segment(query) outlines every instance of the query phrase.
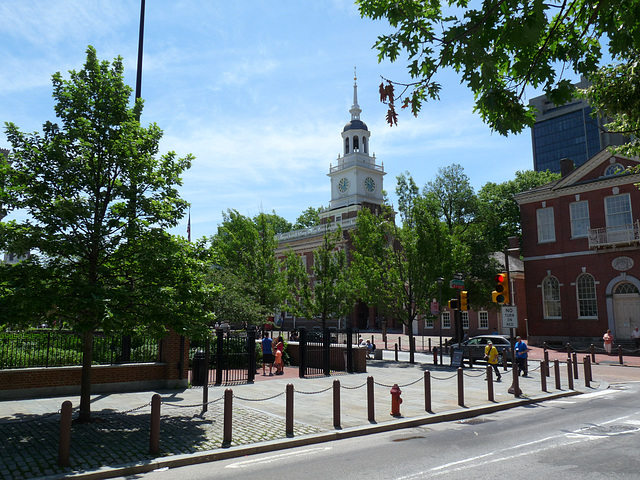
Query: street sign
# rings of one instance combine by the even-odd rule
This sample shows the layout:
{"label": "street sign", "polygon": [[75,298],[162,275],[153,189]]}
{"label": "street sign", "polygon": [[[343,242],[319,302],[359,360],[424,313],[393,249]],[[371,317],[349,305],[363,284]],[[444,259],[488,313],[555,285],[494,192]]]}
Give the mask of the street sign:
{"label": "street sign", "polygon": [[430,310],[432,315],[437,316],[439,313],[439,306],[438,302],[434,302],[436,301],[430,303]]}
{"label": "street sign", "polygon": [[453,278],[455,279],[450,280],[449,286],[450,288],[459,289],[463,290],[465,288],[464,281],[465,280]]}
{"label": "street sign", "polygon": [[502,328],[518,328],[517,307],[518,306],[504,305],[502,307]]}

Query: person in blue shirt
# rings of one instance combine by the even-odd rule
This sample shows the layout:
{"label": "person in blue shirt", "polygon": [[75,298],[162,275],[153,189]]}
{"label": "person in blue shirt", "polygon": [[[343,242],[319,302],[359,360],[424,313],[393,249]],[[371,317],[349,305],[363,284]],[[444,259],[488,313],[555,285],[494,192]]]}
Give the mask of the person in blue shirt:
{"label": "person in blue shirt", "polygon": [[263,357],[263,375],[266,375],[265,365],[268,364],[270,372],[269,375],[271,376],[273,375],[272,371],[274,362],[274,357],[272,349],[272,340],[267,332],[261,342]]}
{"label": "person in blue shirt", "polygon": [[525,378],[528,376],[528,370],[527,353],[529,349],[524,341],[522,341],[521,337],[517,335],[516,340],[514,347],[518,371],[519,376],[521,372]]}

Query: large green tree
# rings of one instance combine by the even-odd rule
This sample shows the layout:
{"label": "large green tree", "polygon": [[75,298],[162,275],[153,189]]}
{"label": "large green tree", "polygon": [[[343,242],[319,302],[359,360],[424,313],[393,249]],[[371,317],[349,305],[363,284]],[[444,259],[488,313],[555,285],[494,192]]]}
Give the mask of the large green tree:
{"label": "large green tree", "polygon": [[525,87],[542,88],[554,104],[562,104],[570,99],[573,87],[563,76],[567,71],[587,75],[596,71],[604,49],[615,60],[623,58],[629,51],[640,52],[640,0],[614,2],[603,0],[486,0],[480,3],[461,0],[424,2],[411,0],[357,0],[361,15],[375,19],[386,18],[395,31],[379,37],[375,45],[381,60],[385,58],[396,61],[406,54],[408,74],[411,80],[405,83],[385,82],[381,85],[381,97],[389,103],[388,123],[397,123],[396,101],[417,115],[425,101],[439,98],[441,87],[437,74],[446,69],[452,69],[460,75],[461,81],[474,93],[476,110],[491,129],[505,135],[512,132],[519,132],[534,122],[534,113],[526,104]]}
{"label": "large green tree", "polygon": [[124,84],[122,58],[100,62],[93,47],[88,47],[84,69],[70,72],[67,80],[59,72],[52,76],[55,111],[60,123],[45,122],[42,133],[24,134],[12,123],[6,124],[6,132],[12,148],[2,187],[2,198],[19,219],[0,224],[0,249],[20,254],[30,252],[30,258],[16,265],[3,265],[0,269],[0,282],[3,286],[0,308],[0,323],[31,325],[46,318],[63,322],[83,337],[83,360],[80,411],[80,420],[90,421],[91,368],[94,332],[121,333],[143,330],[160,335],[168,326],[182,333],[195,329],[208,318],[202,306],[207,293],[201,281],[207,264],[206,253],[166,233],[166,229],[176,226],[188,204],[178,196],[181,174],[191,165],[192,157],[179,158],[172,152],[158,157],[158,146],[162,133],[158,125],[141,126],[139,120],[143,101],[130,104],[132,89]]}

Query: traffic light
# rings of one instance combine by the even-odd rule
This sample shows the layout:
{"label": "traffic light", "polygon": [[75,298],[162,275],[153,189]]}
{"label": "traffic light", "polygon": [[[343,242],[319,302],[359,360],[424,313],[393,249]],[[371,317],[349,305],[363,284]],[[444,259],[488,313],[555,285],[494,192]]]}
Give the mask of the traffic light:
{"label": "traffic light", "polygon": [[449,309],[456,309],[459,307],[457,299],[451,299],[453,300],[449,300],[448,303]]}
{"label": "traffic light", "polygon": [[461,291],[460,298],[460,310],[463,311],[467,311],[468,309],[468,292],[466,291]]}
{"label": "traffic light", "polygon": [[492,293],[492,298],[493,302],[501,304],[509,303],[509,282],[507,273],[500,273],[495,276],[494,279],[496,283],[495,289]]}

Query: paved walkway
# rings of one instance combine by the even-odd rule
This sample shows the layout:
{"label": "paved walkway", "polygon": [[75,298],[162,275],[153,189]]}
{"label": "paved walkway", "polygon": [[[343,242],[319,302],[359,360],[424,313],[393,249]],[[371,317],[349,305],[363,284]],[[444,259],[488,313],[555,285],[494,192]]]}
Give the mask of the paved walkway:
{"label": "paved walkway", "polygon": [[[594,382],[586,389],[582,377],[574,383],[574,391],[569,390],[566,368],[561,369],[561,389],[556,391],[553,376],[547,380],[547,393],[541,391],[540,367],[536,357],[542,358],[541,349],[531,351],[530,376],[519,380],[523,395],[518,399],[508,392],[512,377],[511,372],[503,373],[503,381],[494,383],[495,399],[489,403],[484,366],[463,369],[464,393],[463,406],[459,405],[457,368],[433,365],[433,355],[416,354],[416,364],[408,364],[408,352],[399,352],[399,362],[395,362],[395,352],[385,350],[383,360],[369,360],[367,373],[299,379],[297,367],[287,367],[283,376],[263,376],[260,370],[253,384],[228,387],[209,387],[208,412],[202,412],[203,389],[96,395],[92,397],[92,414],[94,421],[90,424],[73,424],[70,468],[57,467],[59,420],[59,410],[64,400],[70,400],[76,408],[79,397],[44,398],[0,402],[0,479],[60,478],[71,475],[77,478],[105,478],[146,471],[165,466],[173,466],[290,447],[416,425],[469,417],[522,404],[607,387],[607,378],[625,380],[636,375],[640,381],[640,369],[617,367],[617,357],[602,358],[600,364],[594,366]],[[149,455],[150,400],[155,392],[162,396],[160,457]],[[230,448],[222,448],[223,420],[223,393],[228,388],[233,389],[233,440]],[[294,387],[294,436],[288,439],[285,434],[285,388],[290,382]],[[401,418],[390,416],[390,387],[397,383],[402,390]],[[375,422],[367,419],[367,379],[370,375],[375,381]],[[334,428],[333,393],[335,380],[339,382],[341,408],[338,428]],[[425,371],[431,379],[431,412],[425,412]],[[640,358],[629,357],[629,365],[640,365]],[[566,360],[566,353],[552,353],[560,359]]]}

